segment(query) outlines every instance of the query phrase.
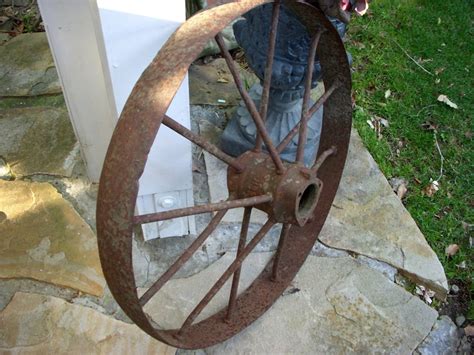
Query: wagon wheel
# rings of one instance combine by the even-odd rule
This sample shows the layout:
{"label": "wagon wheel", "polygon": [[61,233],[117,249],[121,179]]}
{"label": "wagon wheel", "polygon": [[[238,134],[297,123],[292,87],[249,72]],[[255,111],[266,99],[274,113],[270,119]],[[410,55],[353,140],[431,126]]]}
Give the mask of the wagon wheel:
{"label": "wagon wheel", "polygon": [[[317,238],[329,211],[339,183],[347,153],[351,126],[350,72],[344,48],[337,33],[320,10],[302,2],[284,1],[287,8],[295,14],[306,27],[313,40],[309,55],[309,63],[313,64],[316,52],[320,60],[326,92],[313,107],[308,107],[313,65],[308,65],[302,119],[278,146],[272,143],[265,129],[264,120],[269,87],[280,1],[274,2],[266,77],[263,84],[263,103],[259,111],[242,86],[236,69],[219,33],[232,21],[251,9],[273,1],[265,0],[241,0],[208,9],[192,17],[176,31],[144,72],[131,93],[111,140],[101,177],[97,209],[97,226],[100,257],[104,273],[112,294],[126,314],[144,331],[159,340],[176,347],[192,349],[206,347],[228,339],[261,316],[285,290],[304,262]],[[165,114],[189,67],[207,42],[214,36],[217,40],[243,99],[258,129],[259,135],[255,149],[234,159],[198,135],[188,130]],[[139,216],[134,215],[138,189],[138,181],[144,169],[149,152],[159,128],[162,124],[229,164],[228,175],[229,201]],[[204,242],[215,229],[228,209],[245,207],[236,259],[210,289],[190,314],[180,329],[158,329],[144,312],[143,307],[172,277]],[[212,211],[216,212],[210,223],[176,261],[153,285],[144,295],[138,297],[132,263],[132,236],[134,227],[140,224]],[[241,264],[274,224],[282,223],[282,230],[275,255],[262,272],[244,292],[237,294]],[[308,116],[324,104],[323,126],[316,163],[310,168],[303,166],[303,156]],[[196,318],[228,279],[234,277],[227,307],[202,321],[195,322]],[[267,212],[268,220],[250,242],[246,241],[252,207]],[[278,154],[296,134],[299,134],[299,152],[295,163],[282,162]],[[262,140],[268,153],[261,150]]]}

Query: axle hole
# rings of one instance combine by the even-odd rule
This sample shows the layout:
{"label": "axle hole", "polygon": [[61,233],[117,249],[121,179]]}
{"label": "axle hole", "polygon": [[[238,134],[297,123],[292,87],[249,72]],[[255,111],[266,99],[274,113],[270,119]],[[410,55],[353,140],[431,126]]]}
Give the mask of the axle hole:
{"label": "axle hole", "polygon": [[298,210],[299,214],[304,216],[311,212],[312,208],[313,208],[316,201],[317,193],[317,188],[316,184],[312,184],[307,186],[302,195],[299,201]]}

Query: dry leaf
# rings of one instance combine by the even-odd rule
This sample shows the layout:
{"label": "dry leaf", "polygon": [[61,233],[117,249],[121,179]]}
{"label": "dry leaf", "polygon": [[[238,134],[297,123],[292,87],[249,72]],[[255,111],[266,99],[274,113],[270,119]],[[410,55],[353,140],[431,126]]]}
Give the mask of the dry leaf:
{"label": "dry leaf", "polygon": [[466,261],[462,261],[461,263],[456,265],[456,266],[461,269],[465,269],[467,268],[467,264]]}
{"label": "dry leaf", "polygon": [[197,164],[193,163],[192,166],[192,171],[195,172],[201,173],[203,172]]}
{"label": "dry leaf", "polygon": [[436,293],[428,289],[423,286],[419,285],[418,287],[417,285],[415,291],[417,295],[421,296],[427,304],[431,304],[432,302],[432,298],[433,298],[435,294]]}
{"label": "dry leaf", "polygon": [[401,201],[404,198],[408,190],[405,184],[401,183],[397,189],[397,195]]}
{"label": "dry leaf", "polygon": [[445,253],[447,257],[452,256],[456,254],[459,251],[460,247],[456,244],[452,244],[447,247],[446,246]]}
{"label": "dry leaf", "polygon": [[439,185],[438,181],[434,180],[428,186],[427,185],[423,191],[426,196],[431,197],[439,190]]}
{"label": "dry leaf", "polygon": [[439,95],[438,99],[436,99],[440,102],[444,103],[450,107],[454,109],[458,109],[458,106],[453,102],[445,95]]}
{"label": "dry leaf", "polygon": [[424,130],[435,131],[437,130],[438,126],[431,121],[425,121],[425,122],[421,124],[421,126]]}
{"label": "dry leaf", "polygon": [[474,335],[474,325],[469,325],[464,328],[465,335],[466,334],[468,336],[473,337]]}
{"label": "dry leaf", "polygon": [[217,82],[220,83],[229,83],[229,80],[226,79],[222,77],[221,77],[217,79]]}
{"label": "dry leaf", "polygon": [[445,71],[445,68],[443,67],[439,68],[438,67],[435,71],[435,74],[438,75]]}
{"label": "dry leaf", "polygon": [[388,99],[391,95],[391,90],[387,90],[385,93],[385,99]]}
{"label": "dry leaf", "polygon": [[439,84],[441,81],[441,79],[437,78],[435,81],[436,84]]}

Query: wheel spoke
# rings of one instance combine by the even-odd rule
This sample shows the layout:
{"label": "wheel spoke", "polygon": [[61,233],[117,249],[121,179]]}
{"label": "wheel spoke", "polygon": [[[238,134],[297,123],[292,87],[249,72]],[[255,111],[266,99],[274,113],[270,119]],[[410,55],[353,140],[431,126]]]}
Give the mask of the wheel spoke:
{"label": "wheel spoke", "polygon": [[282,174],[285,170],[280,157],[267,131],[264,123],[252,99],[243,87],[242,81],[240,77],[239,73],[231,56],[227,49],[221,34],[219,33],[215,38],[217,43],[233,77],[234,81],[247,108],[255,124],[259,134],[260,134],[275,165],[279,174]]}
{"label": "wheel spoke", "polygon": [[229,200],[221,202],[197,206],[178,209],[167,211],[135,216],[133,220],[133,224],[143,224],[183,217],[199,214],[243,207],[253,206],[264,203],[271,202],[273,197],[270,195],[262,195],[258,196],[235,200]]}
{"label": "wheel spoke", "polygon": [[[337,81],[331,85],[331,86],[318,100],[308,112],[308,117],[311,117],[327,100],[332,94],[340,85]],[[276,148],[278,153],[281,153],[288,145],[296,134],[298,133],[301,122],[300,120],[289,132],[287,135],[280,143]]]}
{"label": "wheel spoke", "polygon": [[312,167],[311,169],[316,172],[318,171],[326,159],[330,156],[337,153],[337,148],[334,146],[333,145],[330,149],[326,150],[320,155],[315,163]]}
{"label": "wheel spoke", "polygon": [[281,258],[281,255],[286,243],[287,237],[288,237],[291,226],[290,224],[283,224],[282,230],[280,236],[279,242],[276,254],[275,253],[275,258],[273,263],[272,278],[275,282],[279,280],[279,266]]}
{"label": "wheel spoke", "polygon": [[223,161],[234,168],[239,172],[243,170],[243,167],[232,157],[223,152],[223,151],[213,144],[208,142],[201,137],[180,124],[168,116],[165,116],[162,123],[166,126],[198,146],[202,148],[219,159]]}
{"label": "wheel spoke", "polygon": [[310,52],[308,56],[307,68],[306,72],[305,85],[304,97],[303,99],[301,117],[299,131],[299,135],[296,158],[296,162],[304,162],[304,152],[306,144],[307,136],[307,124],[310,117],[308,114],[308,107],[311,95],[311,90],[314,68],[314,64],[316,56],[317,47],[322,33],[322,31],[318,31],[313,38],[311,43]]}
{"label": "wheel spoke", "polygon": [[139,302],[142,307],[162,288],[165,283],[169,281],[174,274],[189,260],[196,251],[205,241],[215,229],[222,219],[227,211],[225,209],[224,211],[220,211],[214,216],[209,224],[194,242],[190,246],[156,282],[143,294],[139,300]]}
{"label": "wheel spoke", "polygon": [[[244,214],[241,229],[240,236],[236,258],[238,259],[242,253],[243,249],[245,248],[252,209],[250,206],[244,209]],[[240,278],[241,268],[241,264],[235,272],[233,277],[227,313],[227,319],[230,319],[235,308],[236,301]]]}
{"label": "wheel spoke", "polygon": [[[277,34],[280,10],[280,0],[276,0],[273,5],[272,19],[269,42],[269,46],[267,55],[267,59],[264,77],[264,81],[263,88],[260,105],[260,115],[262,120],[266,121],[267,112],[269,99],[273,65]],[[256,143],[255,145],[256,151],[261,151],[262,145],[262,138],[260,134],[258,134],[256,139]]]}
{"label": "wheel spoke", "polygon": [[196,318],[202,311],[222,287],[229,278],[241,265],[243,261],[257,245],[263,238],[274,224],[273,220],[268,220],[265,224],[259,231],[249,244],[244,248],[242,252],[226,270],[224,273],[212,287],[200,302],[194,309],[187,318],[183,324],[179,332],[180,333],[184,332],[193,323]]}

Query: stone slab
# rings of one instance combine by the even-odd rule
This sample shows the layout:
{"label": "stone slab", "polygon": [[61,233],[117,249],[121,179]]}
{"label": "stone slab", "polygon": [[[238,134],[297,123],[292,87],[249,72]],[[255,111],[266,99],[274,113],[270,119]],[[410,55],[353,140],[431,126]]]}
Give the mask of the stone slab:
{"label": "stone slab", "polygon": [[11,302],[0,314],[0,353],[15,354],[145,354],[172,355],[177,350],[150,337],[136,326],[125,323],[106,316],[89,308],[78,305],[74,305],[58,298],[26,293],[17,293]]}
{"label": "stone slab", "polygon": [[352,131],[349,153],[340,186],[328,218],[321,232],[320,239],[324,244],[334,248],[347,250],[385,262],[397,268],[412,280],[429,288],[436,292],[438,298],[444,299],[448,291],[447,281],[442,265],[434,252],[430,247],[413,219],[400,200],[393,192],[388,182],[367,150],[357,132]]}
{"label": "stone slab", "polygon": [[62,108],[32,107],[28,108],[1,110],[0,115],[0,132],[2,136],[0,143],[0,155],[7,161],[15,175],[47,174],[51,175],[70,176],[76,162],[79,158],[79,145],[76,139],[66,110]]}
{"label": "stone slab", "polygon": [[66,200],[48,183],[33,183],[16,181],[6,182],[0,180],[0,209],[7,217],[0,224],[0,278],[10,279],[15,278],[28,278],[78,290],[82,292],[97,296],[102,296],[104,289],[105,281],[102,274],[97,247],[96,237],[91,229]]}
{"label": "stone slab", "polygon": [[31,96],[61,93],[61,88],[58,77],[45,33],[26,33],[13,38],[0,47],[0,58],[2,58],[2,64],[0,67],[0,96]]}
{"label": "stone slab", "polygon": [[[409,354],[420,344],[430,331],[437,317],[437,312],[417,298],[389,280],[380,273],[360,264],[351,257],[332,258],[309,256],[307,260],[291,285],[291,292],[287,292],[260,318],[241,333],[225,342],[203,350],[207,354],[325,354],[358,353],[368,354],[385,353],[389,348],[391,353]],[[196,304],[234,258],[235,254],[228,253],[218,261],[202,272],[185,279],[171,280],[145,308],[161,326],[176,326]],[[246,261],[247,265],[242,272],[244,284],[241,291],[247,287],[267,261],[272,253],[253,253]],[[226,305],[229,289],[216,295],[217,301],[206,307],[204,316],[212,314]],[[180,351],[181,354],[193,352]]]}
{"label": "stone slab", "polygon": [[[207,105],[230,106],[238,105],[241,98],[225,61],[223,58],[219,58],[205,65],[193,64],[189,70],[190,102],[194,105]],[[254,74],[244,69],[236,62],[236,66],[240,69],[240,74],[246,88],[250,88],[258,79]]]}

